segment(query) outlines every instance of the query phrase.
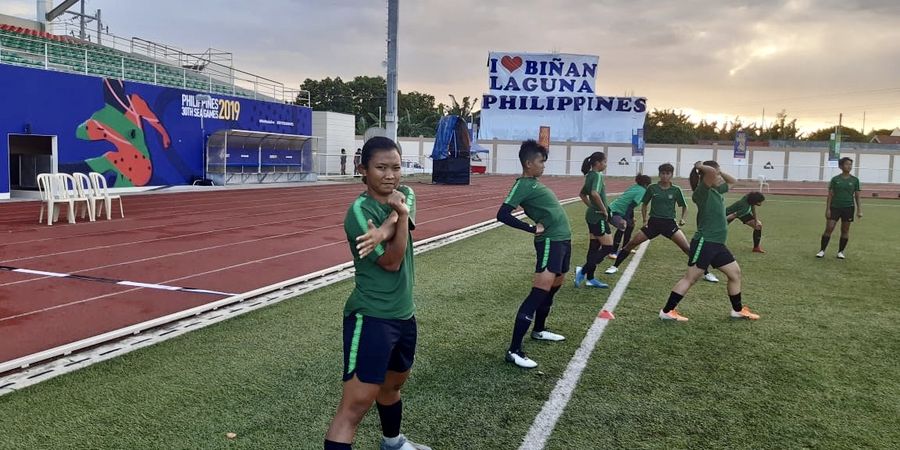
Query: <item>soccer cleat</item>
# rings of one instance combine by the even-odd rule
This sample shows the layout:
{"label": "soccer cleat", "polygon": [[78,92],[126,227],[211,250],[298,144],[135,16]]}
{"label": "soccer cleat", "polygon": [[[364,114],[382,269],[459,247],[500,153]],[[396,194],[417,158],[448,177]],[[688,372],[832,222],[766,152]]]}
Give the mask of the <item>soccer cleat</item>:
{"label": "soccer cleat", "polygon": [[607,269],[606,269],[604,273],[607,274],[613,274],[617,273],[618,269],[619,268],[615,266],[611,266]]}
{"label": "soccer cleat", "polygon": [[824,250],[820,250],[815,256],[818,258],[823,258],[825,256],[825,252]]}
{"label": "soccer cleat", "polygon": [[765,253],[767,252],[760,247],[754,247],[752,250],[753,253]]}
{"label": "soccer cleat", "polygon": [[531,338],[536,340],[553,341],[553,342],[566,340],[564,336],[546,330],[538,332],[531,332]]}
{"label": "soccer cleat", "polygon": [[840,259],[845,259],[845,257],[844,253],[839,251],[837,254],[837,258]]}
{"label": "soccer cleat", "polygon": [[688,321],[688,318],[679,314],[677,310],[674,309],[667,313],[662,310],[659,311],[659,318],[662,320],[687,321]]}
{"label": "soccer cleat", "polygon": [[737,311],[731,310],[730,315],[732,318],[736,318],[752,320],[756,320],[760,318],[758,314],[751,312],[748,307],[743,307],[741,311]]}
{"label": "soccer cleat", "polygon": [[703,279],[709,282],[715,283],[719,282],[719,280],[716,276],[709,272],[704,275]]}
{"label": "soccer cleat", "polygon": [[582,271],[582,267],[581,266],[577,266],[576,268],[574,280],[574,287],[579,288],[584,281],[585,277]]}
{"label": "soccer cleat", "polygon": [[612,260],[616,260],[617,258],[618,253],[610,253],[607,257],[607,258]]}
{"label": "soccer cleat", "polygon": [[609,285],[603,282],[596,279],[590,279],[592,280],[587,280],[586,285],[591,287],[598,288],[609,288]]}
{"label": "soccer cleat", "polygon": [[506,361],[514,364],[522,368],[535,368],[538,364],[534,361],[527,357],[527,355],[521,350],[516,352],[512,352],[508,351],[506,355]]}
{"label": "soccer cleat", "polygon": [[413,442],[408,440],[403,434],[398,435],[399,441],[398,443],[394,445],[389,445],[384,437],[383,437],[380,449],[383,450],[432,450],[431,447],[419,444]]}

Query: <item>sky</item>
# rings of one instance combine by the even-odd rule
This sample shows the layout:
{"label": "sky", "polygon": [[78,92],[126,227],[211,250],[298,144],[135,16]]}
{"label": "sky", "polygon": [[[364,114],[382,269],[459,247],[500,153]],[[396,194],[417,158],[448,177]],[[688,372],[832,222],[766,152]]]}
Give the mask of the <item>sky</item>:
{"label": "sky", "polygon": [[[836,124],[843,112],[843,125],[861,129],[865,113],[865,130],[900,127],[900,0],[781,0],[730,1],[686,0],[673,1],[629,0],[400,0],[399,86],[402,91],[419,91],[434,95],[438,102],[450,103],[449,96],[481,96],[488,88],[486,60],[489,51],[574,53],[600,56],[596,84],[598,95],[634,95],[647,97],[649,109],[676,109],[699,119],[725,121],[740,117],[744,123],[770,121],[783,109],[805,132]],[[156,0],[152,1],[86,0],[87,11],[99,9],[110,32],[125,38],[136,36],[199,53],[211,47],[233,52],[235,67],[298,87],[303,80],[339,76],[346,79],[359,75],[385,75],[387,12],[386,0]],[[0,0],[0,13],[34,18],[34,0]]]}

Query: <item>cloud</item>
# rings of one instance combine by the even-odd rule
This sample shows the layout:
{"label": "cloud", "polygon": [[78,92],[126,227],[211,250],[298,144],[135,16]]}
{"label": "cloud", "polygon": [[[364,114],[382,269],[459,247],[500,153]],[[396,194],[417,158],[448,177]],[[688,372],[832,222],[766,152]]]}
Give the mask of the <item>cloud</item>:
{"label": "cloud", "polygon": [[[802,112],[800,123],[814,126],[842,108],[860,114],[867,106],[900,104],[900,90],[838,96],[828,94],[900,87],[895,74],[900,73],[900,0],[758,0],[753,2],[621,0],[495,0],[459,0],[452,2],[421,0],[400,3],[399,81],[402,91],[420,90],[448,103],[447,94],[476,95],[487,90],[486,58],[489,51],[560,52],[599,55],[598,93],[615,96],[630,90],[648,97],[650,108],[690,108],[700,114],[759,116],[761,108]],[[111,31],[124,36],[140,36],[199,52],[211,47],[231,51],[238,68],[296,86],[306,78],[384,74],[387,10],[386,1],[265,0],[248,3],[239,0],[126,2],[111,0],[89,0],[88,9],[101,8]],[[880,122],[896,127],[897,110],[882,106],[867,115],[867,125]],[[26,7],[32,16],[32,1],[4,1],[1,8]]]}

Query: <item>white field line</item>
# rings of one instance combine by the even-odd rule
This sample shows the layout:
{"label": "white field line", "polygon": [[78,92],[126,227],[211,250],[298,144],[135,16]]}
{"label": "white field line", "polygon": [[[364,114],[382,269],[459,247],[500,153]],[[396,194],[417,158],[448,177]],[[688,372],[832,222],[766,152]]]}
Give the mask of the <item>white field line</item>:
{"label": "white field line", "polygon": [[[610,320],[598,317],[594,321],[589,329],[580,346],[571,359],[563,375],[559,380],[531,426],[521,445],[518,450],[539,450],[544,448],[558,421],[565,409],[577,385],[581,375],[585,368],[593,350],[600,339]],[[613,312],[628,286],[650,242],[646,240],[639,248],[633,259],[624,272],[602,309]]]}

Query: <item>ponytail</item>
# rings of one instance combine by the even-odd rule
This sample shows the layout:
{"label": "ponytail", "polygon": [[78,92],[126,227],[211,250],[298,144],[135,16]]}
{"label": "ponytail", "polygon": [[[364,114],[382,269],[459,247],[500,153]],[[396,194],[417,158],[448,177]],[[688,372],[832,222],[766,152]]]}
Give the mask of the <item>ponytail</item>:
{"label": "ponytail", "polygon": [[[696,190],[698,186],[703,175],[703,173],[700,169],[692,168],[689,179],[690,185],[692,190]],[[703,165],[712,167],[718,169],[720,165],[715,161],[710,160],[702,162]]]}
{"label": "ponytail", "polygon": [[602,152],[595,152],[583,160],[581,171],[585,175],[589,173],[592,169],[593,164],[607,160],[606,159],[606,155]]}
{"label": "ponytail", "polygon": [[689,181],[692,191],[694,191],[697,189],[702,173],[698,168],[692,168],[689,177]]}

